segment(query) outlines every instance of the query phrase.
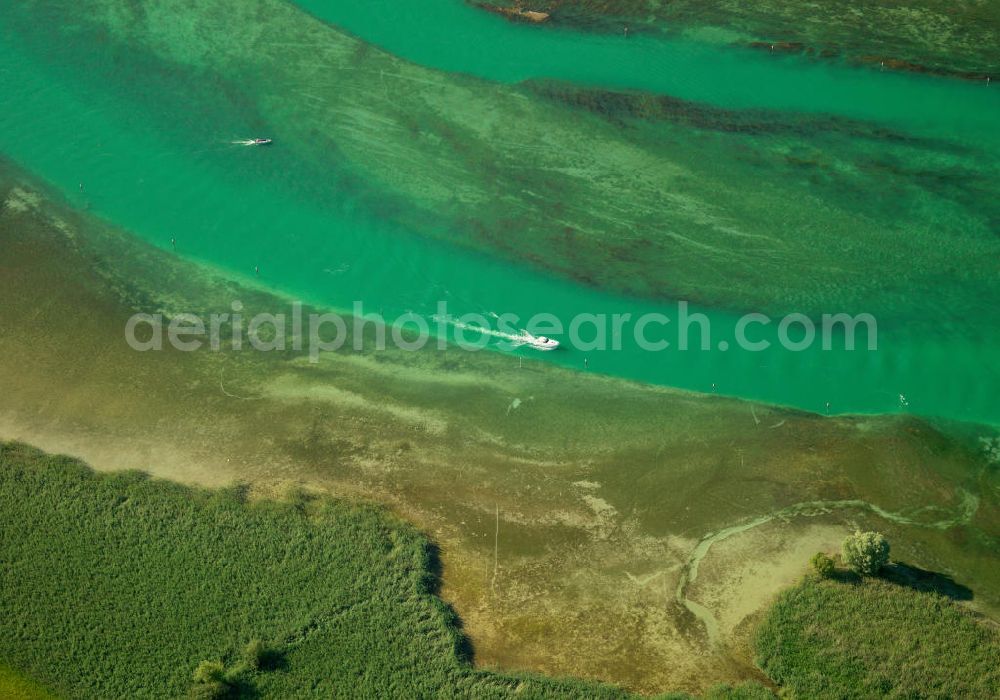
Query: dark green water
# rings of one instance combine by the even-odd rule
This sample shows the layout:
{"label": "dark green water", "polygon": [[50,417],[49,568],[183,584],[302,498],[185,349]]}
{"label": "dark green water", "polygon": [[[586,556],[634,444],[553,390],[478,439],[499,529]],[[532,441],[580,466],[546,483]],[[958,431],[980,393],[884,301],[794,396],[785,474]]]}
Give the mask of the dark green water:
{"label": "dark green water", "polygon": [[[129,51],[90,49],[102,34],[76,26],[106,20],[110,47],[120,18],[69,17],[50,4],[0,10],[13,21],[0,24],[0,152],[62,190],[70,200],[166,249],[176,237],[179,253],[246,280],[261,266],[259,283],[297,298],[342,309],[361,299],[368,309],[394,316],[409,310],[428,318],[443,299],[452,313],[553,313],[568,322],[574,314],[661,311],[676,317],[674,305],[633,300],[435,240],[419,227],[397,224],[398,193],[370,185],[361,160],[311,161],[297,124],[280,122],[281,108],[257,99],[253,82],[269,76],[246,74],[246,65],[222,63],[231,82],[251,82],[237,98],[226,94],[203,45],[166,46],[171,36],[156,35],[132,44]],[[729,108],[764,107],[869,120],[923,139],[946,139],[956,148],[969,148],[989,172],[1000,153],[1000,93],[985,86],[774,59],[716,46],[570,35],[509,24],[453,1],[336,3],[307,0],[301,7],[397,55],[438,69],[463,72],[506,83],[530,77],[552,77],[592,85],[639,88]],[[996,298],[965,289],[962,270],[936,281],[946,303],[926,309],[902,308],[897,298],[879,308],[830,308],[830,312],[871,312],[881,319],[878,352],[854,351],[641,351],[627,335],[621,351],[521,353],[580,369],[587,358],[590,370],[660,384],[745,397],[818,411],[885,412],[900,411],[1000,423]],[[732,340],[734,314],[701,308],[713,321],[713,343]],[[274,148],[256,149],[233,145],[232,140],[266,134],[280,137]],[[198,11],[180,3],[158,11],[181,24]],[[996,230],[982,235],[983,265],[994,264]],[[232,21],[260,23],[260,41],[267,43],[267,19],[251,14]],[[925,214],[928,227],[950,215],[944,209]],[[893,274],[879,267],[879,251],[873,249],[871,275]],[[51,40],[53,23],[63,26],[58,43]],[[773,327],[753,337],[774,338]]]}

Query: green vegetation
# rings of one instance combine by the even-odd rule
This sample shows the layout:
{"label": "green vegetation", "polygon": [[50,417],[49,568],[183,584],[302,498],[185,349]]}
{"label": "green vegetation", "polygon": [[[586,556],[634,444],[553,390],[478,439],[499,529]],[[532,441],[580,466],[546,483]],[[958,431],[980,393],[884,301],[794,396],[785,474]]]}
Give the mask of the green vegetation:
{"label": "green vegetation", "polygon": [[836,569],[834,560],[829,556],[824,553],[820,552],[811,557],[810,563],[815,573],[822,578],[829,578],[834,574]]}
{"label": "green vegetation", "polygon": [[224,670],[224,665],[218,661],[203,661],[197,667],[194,674],[194,682],[197,684],[205,684],[222,683],[225,681]]}
{"label": "green vegetation", "polygon": [[771,691],[755,683],[748,683],[736,687],[732,687],[727,685],[719,685],[709,690],[704,696],[704,700],[772,700],[776,697]]}
{"label": "green vegetation", "polygon": [[202,661],[196,669],[193,677],[194,685],[190,693],[193,698],[203,698],[207,700],[224,697],[232,692],[233,688],[227,680],[223,663],[218,661]]}
{"label": "green vegetation", "polygon": [[995,626],[984,624],[971,613],[940,594],[917,590],[881,579],[822,580],[809,577],[798,586],[782,595],[768,614],[757,634],[758,665],[774,680],[801,698],[977,698],[1000,697],[1000,635]]}
{"label": "green vegetation", "polygon": [[244,649],[243,653],[242,662],[245,667],[252,671],[257,671],[263,668],[267,667],[269,659],[273,653],[262,640],[256,639],[250,641]]}
{"label": "green vegetation", "polygon": [[[375,510],[316,500],[305,513],[289,504],[247,502],[241,490],[197,491],[132,473],[97,475],[73,460],[47,457],[21,445],[0,447],[0,531],[18,535],[3,538],[0,613],[5,626],[0,656],[66,695],[78,697],[160,697],[184,695],[193,681],[199,697],[211,697],[233,681],[225,667],[236,663],[248,640],[267,638],[282,647],[289,672],[260,673],[245,669],[257,691],[271,697],[330,697],[349,688],[355,695],[420,697],[444,692],[492,696],[523,684],[539,696],[571,697],[582,684],[497,676],[473,671],[463,660],[465,644],[450,610],[432,593],[434,554],[425,539]],[[613,689],[588,686],[588,693],[604,698],[622,694]]]}
{"label": "green vegetation", "polygon": [[[47,455],[17,443],[0,445],[0,555],[1,658],[69,697],[282,697],[432,697],[621,698],[629,694],[614,688],[581,681],[497,674],[473,669],[468,662],[468,648],[452,611],[434,594],[436,552],[419,534],[377,510],[320,499],[296,503],[248,502],[244,488],[207,492],[152,479],[137,472],[97,475],[77,461]],[[713,699],[770,697],[758,686],[713,690]],[[0,672],[0,690],[11,682]]]}
{"label": "green vegetation", "polygon": [[[420,697],[626,698],[625,691],[592,683],[476,671],[468,662],[468,648],[450,609],[434,596],[435,551],[421,536],[377,510],[321,499],[298,498],[295,503],[249,502],[245,489],[195,490],[132,472],[98,476],[75,460],[47,456],[21,444],[0,444],[0,532],[17,534],[0,539],[0,618],[4,625],[0,658],[69,697],[335,697],[339,694]],[[944,596],[879,579],[834,577],[833,560],[822,552],[812,558],[813,567],[827,579],[810,578],[782,596],[763,622],[757,637],[758,664],[775,681],[800,697],[993,697],[1000,691],[1000,634]],[[16,673],[0,665],[0,696],[32,700],[49,696]],[[762,700],[775,697],[766,687],[752,685],[715,687],[704,696],[713,700]],[[888,543],[875,532],[850,537],[844,551],[865,552],[864,562],[888,556]],[[917,570],[895,565],[886,574],[910,581]]]}
{"label": "green vegetation", "polygon": [[890,546],[887,540],[882,534],[875,532],[856,532],[844,540],[842,547],[842,555],[844,562],[856,572],[865,576],[874,576],[889,562]]}
{"label": "green vegetation", "polygon": [[40,686],[5,665],[0,664],[0,698],[7,700],[49,700],[53,696]]}

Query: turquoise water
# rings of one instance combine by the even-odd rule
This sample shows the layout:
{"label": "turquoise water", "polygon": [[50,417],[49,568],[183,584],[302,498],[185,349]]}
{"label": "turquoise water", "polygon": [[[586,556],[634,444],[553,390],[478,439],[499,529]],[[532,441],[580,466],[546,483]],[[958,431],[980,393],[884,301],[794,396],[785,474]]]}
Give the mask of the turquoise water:
{"label": "turquoise water", "polygon": [[514,23],[455,0],[373,0],[359,4],[327,0],[298,0],[297,5],[317,16],[399,56],[427,66],[504,82],[549,78],[589,85],[644,90],[731,108],[765,108],[839,115],[861,119],[881,120],[917,133],[967,139],[979,145],[998,146],[1000,139],[996,124],[1000,108],[1000,90],[992,90],[981,84],[845,67],[835,63],[805,61],[801,59],[675,39],[591,35]]}
{"label": "turquoise water", "polygon": [[[0,152],[57,186],[74,202],[165,249],[176,237],[180,254],[248,279],[259,264],[261,284],[305,300],[347,310],[355,299],[389,317],[411,311],[430,318],[439,300],[448,301],[451,313],[554,313],[567,322],[574,314],[660,311],[676,317],[674,305],[632,300],[442,243],[390,222],[352,182],[357,174],[348,162],[327,173],[296,169],[302,164],[278,144],[266,150],[232,145],[232,139],[271,131],[251,110],[237,116],[214,104],[210,86],[183,94],[169,75],[151,77],[161,66],[108,60],[76,65],[55,47],[44,53],[12,32],[0,35],[0,87],[5,97],[0,119]],[[395,53],[437,68],[462,71],[501,81],[550,76],[584,83],[644,88],[730,107],[766,106],[874,119],[926,137],[946,137],[975,145],[987,160],[995,156],[998,137],[993,125],[1000,106],[996,90],[960,83],[818,65],[693,44],[579,36],[515,26],[451,2],[429,3],[301,3],[311,12]],[[590,370],[659,384],[749,398],[823,412],[912,412],[1000,424],[997,328],[958,309],[939,324],[882,323],[878,352],[692,351],[644,352],[627,336],[621,351],[528,353],[528,357],[581,369],[586,358]],[[732,340],[733,314],[694,308],[712,318],[713,343]],[[122,93],[119,81],[130,73],[144,76],[144,94]],[[753,337],[773,338],[773,327]],[[159,79],[164,92],[147,91]]]}

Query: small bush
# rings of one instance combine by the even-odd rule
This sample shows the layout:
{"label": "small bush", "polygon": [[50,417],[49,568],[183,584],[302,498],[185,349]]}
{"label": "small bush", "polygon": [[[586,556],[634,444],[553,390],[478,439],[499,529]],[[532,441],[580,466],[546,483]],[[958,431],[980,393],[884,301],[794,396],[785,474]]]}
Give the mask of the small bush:
{"label": "small bush", "polygon": [[198,684],[203,684],[220,683],[224,682],[224,665],[218,661],[202,661],[195,670],[193,677],[194,682]]}
{"label": "small bush", "polygon": [[218,661],[201,661],[193,675],[194,684],[189,691],[189,697],[195,700],[221,700],[229,695],[231,688],[226,679],[224,664]]}
{"label": "small bush", "polygon": [[875,532],[857,532],[845,539],[842,548],[843,560],[856,572],[865,576],[874,576],[889,562],[890,544],[882,534]]}
{"label": "small bush", "polygon": [[246,669],[254,672],[260,670],[265,664],[270,651],[267,646],[261,639],[252,639],[245,647],[241,659],[243,665]]}
{"label": "small bush", "polygon": [[834,560],[829,556],[822,552],[818,552],[811,558],[810,562],[813,569],[818,576],[822,578],[828,578],[832,577],[836,569]]}

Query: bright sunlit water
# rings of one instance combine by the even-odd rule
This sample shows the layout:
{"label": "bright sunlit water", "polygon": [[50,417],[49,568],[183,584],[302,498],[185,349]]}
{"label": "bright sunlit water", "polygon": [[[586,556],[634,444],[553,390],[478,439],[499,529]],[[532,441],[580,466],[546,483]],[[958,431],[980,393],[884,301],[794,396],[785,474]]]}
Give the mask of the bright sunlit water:
{"label": "bright sunlit water", "polygon": [[[313,303],[344,309],[361,299],[367,310],[391,317],[412,311],[430,320],[439,301],[447,301],[451,313],[554,313],[567,323],[576,314],[663,312],[676,319],[675,304],[629,299],[493,256],[454,247],[397,224],[348,184],[358,171],[351,163],[338,164],[336,173],[308,167],[279,140],[269,149],[233,145],[234,139],[283,133],[286,125],[262,122],[251,103],[243,113],[224,101],[213,103],[212,88],[191,84],[189,95],[179,91],[170,63],[99,54],[77,62],[85,44],[44,44],[22,21],[0,26],[0,153],[59,188],[70,200],[166,250],[176,237],[178,253],[247,279],[260,267],[259,283]],[[352,3],[306,0],[299,4],[310,13],[390,52],[431,67],[508,83],[529,78],[556,78],[582,84],[642,89],[731,108],[764,107],[866,119],[923,138],[946,138],[994,163],[1000,150],[1000,93],[986,86],[770,57],[725,47],[675,41],[586,36],[510,24],[451,0]],[[883,316],[877,352],[771,351],[759,353],[717,349],[719,341],[732,342],[734,314],[706,308],[694,309],[712,319],[713,351],[642,352],[627,332],[622,350],[601,352],[566,349],[544,354],[521,349],[521,355],[590,371],[694,390],[744,397],[825,412],[910,412],[999,423],[997,356],[1000,342],[995,300],[969,297],[967,306],[949,309],[939,322],[909,323],[919,309],[830,309],[831,313],[869,311]],[[938,282],[962,299],[961,276]],[[751,332],[754,337],[774,340],[774,327]],[[177,75],[191,82],[198,74],[177,69]],[[61,20],[38,9],[39,21]]]}

